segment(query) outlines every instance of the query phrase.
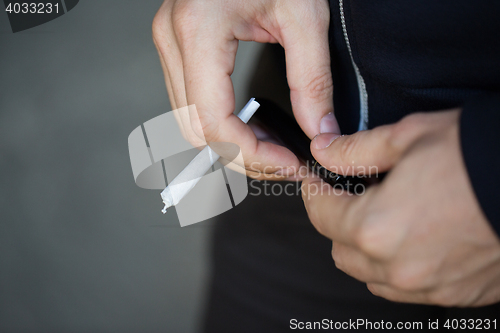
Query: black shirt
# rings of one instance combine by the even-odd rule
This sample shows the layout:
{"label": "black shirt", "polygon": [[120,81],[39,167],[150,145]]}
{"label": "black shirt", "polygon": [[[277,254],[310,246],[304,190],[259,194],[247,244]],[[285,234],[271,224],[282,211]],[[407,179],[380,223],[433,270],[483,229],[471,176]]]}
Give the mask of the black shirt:
{"label": "black shirt", "polygon": [[[372,128],[384,124],[393,123],[413,112],[436,111],[457,107],[463,107],[461,122],[461,142],[464,159],[475,193],[486,216],[500,235],[500,196],[496,190],[500,184],[496,172],[500,164],[500,53],[500,2],[493,0],[480,1],[462,0],[431,0],[421,1],[401,0],[393,1],[347,0],[343,1],[330,1],[331,15],[330,41],[335,92],[334,97],[336,114],[343,132],[352,133],[358,129],[360,101],[357,80],[352,61],[354,61],[365,84],[368,104],[368,127]],[[352,55],[351,59],[344,32],[347,36]],[[340,20],[343,15],[345,24]]]}
{"label": "black shirt", "polygon": [[[334,107],[342,132],[349,134],[359,130],[362,103],[366,103],[368,128],[395,122],[413,112],[437,111],[457,107],[463,107],[461,121],[461,145],[468,173],[481,206],[492,225],[500,232],[500,197],[494,190],[500,185],[495,172],[500,163],[500,108],[500,1],[431,0],[421,1],[399,0],[347,0],[331,2],[330,42],[334,85]],[[300,195],[265,195],[265,184],[251,180],[250,194],[241,204],[218,218],[212,241],[213,275],[204,326],[204,332],[290,332],[290,319],[309,321],[326,319],[340,321],[362,318],[367,320],[404,321],[421,321],[426,325],[429,320],[452,318],[498,319],[500,304],[476,309],[455,309],[390,302],[370,294],[365,285],[336,269],[330,254],[331,242],[316,232],[308,220]],[[264,50],[250,88],[251,96],[272,99],[285,109],[291,110],[283,50],[279,45],[267,45]],[[360,94],[359,76],[363,79],[366,95]]]}

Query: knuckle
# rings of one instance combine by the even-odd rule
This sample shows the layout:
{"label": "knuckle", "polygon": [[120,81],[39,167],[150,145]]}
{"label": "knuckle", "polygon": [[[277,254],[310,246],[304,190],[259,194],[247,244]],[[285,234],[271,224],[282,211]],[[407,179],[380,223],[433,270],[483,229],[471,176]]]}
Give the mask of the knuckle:
{"label": "knuckle", "polygon": [[335,265],[338,269],[343,270],[342,255],[341,255],[339,246],[334,243],[332,246],[332,250],[331,252],[332,258],[334,261]]}
{"label": "knuckle", "polygon": [[153,19],[152,26],[152,37],[154,44],[161,55],[168,58],[169,50],[173,42],[172,33],[172,27],[169,18],[170,9],[164,4],[160,9],[155,15]]}
{"label": "knuckle", "polygon": [[320,69],[319,73],[315,73],[312,78],[307,84],[304,90],[306,93],[308,98],[318,101],[323,101],[332,97],[333,95],[333,81],[330,68]]}
{"label": "knuckle", "polygon": [[345,252],[342,248],[337,250],[332,251],[332,257],[336,268],[345,273],[351,276],[355,277],[359,277],[359,269],[356,269],[356,267],[352,265],[352,262],[349,262],[345,256]]}
{"label": "knuckle", "polygon": [[200,8],[194,3],[190,1],[178,1],[174,6],[172,12],[172,23],[173,29],[176,35],[179,39],[181,41],[187,40],[194,35],[195,30],[199,25],[199,23],[203,16],[200,16]]}
{"label": "knuckle", "polygon": [[319,1],[286,0],[277,1],[275,8],[276,8],[278,14],[282,13],[283,20],[289,20],[291,16],[299,18],[302,22],[306,22],[308,26],[319,31],[323,32],[329,28],[330,12],[328,2],[324,0]]}
{"label": "knuckle", "polygon": [[152,27],[152,34],[153,40],[158,49],[160,44],[161,45],[164,38],[166,34],[166,22],[163,13],[160,11],[158,11],[155,16],[153,20]]}
{"label": "knuckle", "polygon": [[392,257],[396,250],[394,243],[387,235],[389,234],[387,225],[383,219],[377,216],[372,215],[365,220],[356,230],[354,240],[359,249],[360,249],[369,256],[375,259],[386,260]]}
{"label": "knuckle", "polygon": [[339,152],[340,152],[340,161],[344,162],[345,163],[350,163],[351,158],[356,150],[356,148],[358,145],[358,140],[356,135],[350,135],[343,138],[345,138],[341,145]]}
{"label": "knuckle", "polygon": [[418,112],[416,113],[412,113],[404,117],[399,123],[403,126],[408,128],[412,128],[419,125],[427,123],[426,122],[426,115],[423,113]]}
{"label": "knuckle", "polygon": [[407,262],[393,265],[388,271],[387,278],[389,283],[395,288],[405,291],[417,291],[432,288],[435,284],[435,280],[431,277],[435,277],[435,270],[432,264],[427,262],[421,263],[410,263]]}
{"label": "knuckle", "polygon": [[413,138],[417,132],[421,132],[420,131],[427,120],[424,113],[415,113],[408,115],[392,126],[389,136],[389,141],[395,146],[400,146],[408,141],[408,138]]}
{"label": "knuckle", "polygon": [[207,113],[201,114],[200,112],[199,117],[199,126],[197,121],[196,124],[198,125],[193,125],[193,130],[199,132],[201,129],[201,133],[197,133],[198,136],[208,142],[217,142],[220,138],[220,134],[218,130],[218,126],[217,123],[210,114],[205,114]]}
{"label": "knuckle", "polygon": [[353,273],[349,271],[349,270],[345,263],[339,260],[335,259],[334,258],[334,263],[336,268],[341,271],[351,276],[353,276]]}
{"label": "knuckle", "polygon": [[335,245],[334,243],[332,246],[331,254],[332,258],[335,262],[337,265],[338,254],[338,250]]}
{"label": "knuckle", "polygon": [[366,285],[369,292],[376,296],[381,296],[377,287],[376,284],[372,283],[367,283]]}
{"label": "knuckle", "polygon": [[399,290],[404,291],[415,291],[420,289],[419,279],[408,274],[407,267],[404,265],[396,265],[388,271],[387,277],[388,283],[393,287]]}
{"label": "knuckle", "polygon": [[158,36],[163,32],[162,15],[159,13],[161,12],[157,12],[153,20],[152,25],[152,32],[153,38],[156,42]]}
{"label": "knuckle", "polygon": [[[310,22],[315,32],[320,33],[324,33],[329,30],[330,16],[330,11],[328,7],[328,3],[325,1],[315,1],[311,2],[305,1],[299,1],[309,7],[302,9],[301,14],[305,17],[306,21]],[[314,6],[311,6],[311,3],[314,3]]]}

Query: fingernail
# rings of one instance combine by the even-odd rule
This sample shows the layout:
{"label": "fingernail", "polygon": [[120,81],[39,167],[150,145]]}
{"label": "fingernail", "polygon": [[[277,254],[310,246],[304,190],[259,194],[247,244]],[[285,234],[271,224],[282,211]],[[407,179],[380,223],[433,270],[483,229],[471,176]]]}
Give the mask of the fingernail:
{"label": "fingernail", "polygon": [[313,140],[313,146],[317,149],[324,149],[328,147],[332,144],[334,140],[341,136],[341,135],[333,133],[325,133],[321,134],[318,134]]}
{"label": "fingernail", "polygon": [[330,112],[321,119],[320,126],[320,133],[340,133],[340,131],[338,123],[335,116],[332,112]]}

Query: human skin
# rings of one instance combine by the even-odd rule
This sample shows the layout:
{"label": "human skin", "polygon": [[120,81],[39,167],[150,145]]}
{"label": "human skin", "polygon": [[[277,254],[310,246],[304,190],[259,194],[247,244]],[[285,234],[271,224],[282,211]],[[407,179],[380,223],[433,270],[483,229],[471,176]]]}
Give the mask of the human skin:
{"label": "human skin", "polygon": [[[294,115],[304,132],[312,139],[320,130],[320,121],[326,114],[328,121],[323,122],[324,131],[340,133],[337,121],[333,115],[333,89],[328,42],[329,8],[326,0],[211,0],[165,0],[153,21],[153,38],[159,53],[172,108],[176,109],[195,104],[196,111],[191,107],[188,112],[176,112],[176,117],[185,138],[197,147],[209,143],[224,158],[224,151],[218,151],[214,142],[229,142],[237,144],[241,149],[246,169],[250,170],[250,165],[256,166],[254,172],[248,170],[247,175],[255,178],[282,179],[292,175],[300,166],[298,158],[287,149],[274,143],[258,140],[252,129],[233,114],[235,107],[235,98],[231,79],[239,40],[266,43],[280,43],[285,50],[287,76]],[[263,175],[264,167],[270,175]]]}
{"label": "human skin", "polygon": [[459,138],[459,110],[410,115],[397,123],[341,137],[334,134],[320,134],[311,142],[311,151],[319,163],[330,169],[345,170],[352,174],[366,171],[370,165],[380,172],[390,171],[381,183],[369,187],[363,195],[355,196],[328,191],[330,186],[316,178],[308,177],[302,184],[304,202],[311,221],[318,231],[332,240],[332,256],[337,267],[357,279],[366,283],[369,290],[374,294],[393,301],[451,306],[483,306],[500,301],[500,241],[481,210],[467,175],[461,152]]}

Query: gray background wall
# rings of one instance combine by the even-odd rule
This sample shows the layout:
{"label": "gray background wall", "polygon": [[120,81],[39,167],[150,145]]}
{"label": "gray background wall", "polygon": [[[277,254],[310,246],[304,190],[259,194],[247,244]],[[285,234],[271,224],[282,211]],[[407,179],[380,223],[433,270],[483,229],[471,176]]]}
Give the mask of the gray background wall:
{"label": "gray background wall", "polygon": [[[12,34],[4,10],[0,17],[0,332],[196,332],[199,316],[202,311],[209,268],[207,251],[211,221],[180,229],[173,210],[165,216],[160,213],[162,206],[158,191],[143,190],[135,186],[128,156],[127,137],[131,131],[145,121],[170,110],[160,65],[151,37],[151,22],[162,1],[85,0],[61,18],[24,32]],[[244,88],[259,46],[249,43],[241,43],[234,77],[239,107],[245,103]]]}

